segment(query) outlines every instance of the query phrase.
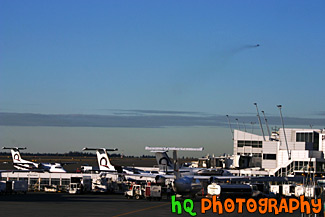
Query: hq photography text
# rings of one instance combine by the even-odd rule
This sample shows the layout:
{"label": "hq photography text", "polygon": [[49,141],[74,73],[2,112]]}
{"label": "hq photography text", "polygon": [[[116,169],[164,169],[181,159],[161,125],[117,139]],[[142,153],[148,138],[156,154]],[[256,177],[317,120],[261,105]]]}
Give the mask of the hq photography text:
{"label": "hq photography text", "polygon": [[[239,213],[243,213],[243,210],[245,207],[248,213],[255,213],[257,212],[261,214],[269,213],[273,213],[276,215],[280,213],[292,213],[296,211],[307,214],[316,213],[316,214],[321,212],[322,203],[321,199],[313,199],[306,201],[304,196],[300,196],[299,199],[293,198],[288,199],[284,198],[278,200],[274,198],[263,198],[256,200],[251,198],[247,199],[241,198],[237,198],[234,200],[229,198],[223,201],[219,200],[215,195],[211,198],[202,198],[200,202],[200,212],[204,214],[209,211],[215,213],[221,214],[226,213],[231,213],[235,212]],[[196,216],[197,214],[194,210],[194,203],[192,199],[186,199],[182,201],[176,200],[176,196],[171,196],[171,212],[179,214],[186,213],[192,216]]]}

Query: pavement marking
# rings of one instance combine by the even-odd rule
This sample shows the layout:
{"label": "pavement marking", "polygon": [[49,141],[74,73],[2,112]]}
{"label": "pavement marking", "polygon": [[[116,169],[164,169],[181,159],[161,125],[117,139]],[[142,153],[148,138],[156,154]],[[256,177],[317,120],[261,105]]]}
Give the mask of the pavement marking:
{"label": "pavement marking", "polygon": [[167,205],[168,204],[170,204],[170,202],[166,202],[168,203],[164,203],[159,205],[146,208],[133,211],[127,212],[128,213],[124,213],[117,215],[116,215],[112,217],[117,217],[127,215],[138,212],[141,212],[147,210],[156,208]]}

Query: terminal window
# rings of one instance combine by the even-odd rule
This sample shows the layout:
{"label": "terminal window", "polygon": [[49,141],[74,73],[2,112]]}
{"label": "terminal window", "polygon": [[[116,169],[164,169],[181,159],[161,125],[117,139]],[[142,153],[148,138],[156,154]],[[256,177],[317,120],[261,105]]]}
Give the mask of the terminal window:
{"label": "terminal window", "polygon": [[262,148],[262,141],[258,141],[242,140],[238,140],[237,142],[237,146],[239,147],[250,146],[254,148]]}
{"label": "terminal window", "polygon": [[296,135],[296,142],[300,142],[313,143],[313,150],[318,150],[319,146],[319,133],[315,132],[297,132]]}
{"label": "terminal window", "polygon": [[263,154],[263,159],[266,160],[276,160],[276,154]]}
{"label": "terminal window", "polygon": [[299,133],[297,131],[296,136],[296,142],[313,142],[313,134],[312,132],[308,132],[304,133],[305,132]]}

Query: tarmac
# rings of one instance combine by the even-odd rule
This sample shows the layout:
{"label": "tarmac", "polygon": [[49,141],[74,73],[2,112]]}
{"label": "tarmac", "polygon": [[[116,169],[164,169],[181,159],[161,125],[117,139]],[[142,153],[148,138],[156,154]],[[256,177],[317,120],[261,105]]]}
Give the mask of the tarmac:
{"label": "tarmac", "polygon": [[[118,217],[123,216],[127,217],[136,216],[152,216],[156,217],[165,216],[192,216],[184,211],[181,215],[171,212],[171,200],[164,199],[160,201],[149,201],[142,199],[138,200],[132,199],[126,199],[124,195],[108,194],[96,194],[70,195],[66,193],[55,193],[33,192],[29,192],[25,195],[21,194],[15,195],[0,195],[0,204],[1,216],[75,216],[105,216]],[[260,216],[267,217],[274,216],[274,213],[267,213],[263,215],[256,212],[254,213],[248,213],[244,207],[244,211],[242,214],[238,214],[236,210],[231,213],[223,213],[222,216]],[[194,199],[194,207],[193,212],[196,212],[197,216],[219,216],[219,214],[209,211],[204,214],[200,213],[201,205],[200,199]],[[295,211],[293,214],[285,213],[281,213],[276,216],[301,216],[300,212]]]}
{"label": "tarmac", "polygon": [[[25,195],[20,194],[16,195],[0,195],[0,216],[44,216],[48,217],[57,216],[76,216],[80,217],[87,216],[106,216],[117,217],[121,216],[125,217],[138,216],[152,216],[156,217],[165,216],[186,216],[190,217],[191,215],[183,210],[181,215],[172,212],[171,200],[164,199],[160,201],[148,201],[143,199],[139,200],[125,198],[124,195],[112,194],[94,194],[72,195],[64,193],[29,192]],[[122,159],[113,157],[112,162],[120,165],[151,166],[155,164],[155,159],[147,158],[126,158]],[[72,168],[65,168],[69,171],[73,171],[81,165],[86,163],[90,165],[97,165],[96,157],[84,157],[67,157],[61,160],[73,162],[77,164],[67,165]],[[274,213],[259,214],[258,212],[250,213],[244,208],[242,213],[238,213],[237,210],[231,213],[224,212],[221,216],[231,217],[240,216],[251,217],[249,216],[274,217]],[[195,202],[193,211],[198,216],[210,217],[211,216],[219,216],[219,214],[208,211],[204,214],[201,213],[201,198],[192,200]],[[10,156],[0,156],[0,169],[13,169]],[[31,158],[38,162],[58,162],[59,160],[52,157],[43,156]],[[296,211],[292,214],[288,213],[281,213],[275,216],[285,217],[290,216],[302,216],[300,212]],[[184,200],[177,199],[183,204]],[[320,216],[324,216],[322,211]]]}

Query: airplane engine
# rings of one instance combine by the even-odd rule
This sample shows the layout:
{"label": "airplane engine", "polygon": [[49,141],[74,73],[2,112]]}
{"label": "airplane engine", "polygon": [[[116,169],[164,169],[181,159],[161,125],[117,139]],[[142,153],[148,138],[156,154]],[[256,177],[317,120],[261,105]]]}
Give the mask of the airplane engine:
{"label": "airplane engine", "polygon": [[194,177],[184,177],[182,178],[177,179],[174,181],[174,185],[173,187],[174,191],[179,194],[183,194],[194,195],[202,189],[202,187],[200,181],[197,179],[192,178]]}

